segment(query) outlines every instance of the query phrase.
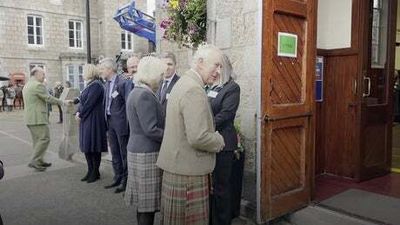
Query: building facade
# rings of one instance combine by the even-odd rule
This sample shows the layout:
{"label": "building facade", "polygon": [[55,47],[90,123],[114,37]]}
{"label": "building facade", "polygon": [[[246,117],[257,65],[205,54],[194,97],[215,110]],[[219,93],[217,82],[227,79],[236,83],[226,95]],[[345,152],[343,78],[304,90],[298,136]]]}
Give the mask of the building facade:
{"label": "building facade", "polygon": [[[0,2],[0,63],[3,75],[24,74],[28,79],[30,69],[36,66],[44,67],[47,74],[48,83],[51,88],[55,81],[70,81],[75,88],[83,88],[83,65],[87,62],[86,53],[87,49],[86,32],[86,1],[70,0],[72,1],[55,0],[21,1],[5,0]],[[126,0],[90,0],[91,55],[93,63],[101,57],[115,57],[121,53],[123,59],[134,52],[148,52],[148,41],[136,36],[121,29],[113,17],[117,9],[132,1]],[[147,4],[146,0],[136,1],[136,7],[146,11]]]}

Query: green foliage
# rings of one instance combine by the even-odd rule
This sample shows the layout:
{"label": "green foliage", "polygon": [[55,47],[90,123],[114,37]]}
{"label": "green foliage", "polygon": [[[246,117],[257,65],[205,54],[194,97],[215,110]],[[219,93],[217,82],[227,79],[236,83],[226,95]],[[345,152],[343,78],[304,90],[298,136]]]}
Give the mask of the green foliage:
{"label": "green foliage", "polygon": [[192,48],[195,48],[206,41],[207,13],[206,0],[170,0],[166,6],[168,14],[168,18],[162,21],[160,25],[165,30],[163,38],[174,41],[181,45]]}

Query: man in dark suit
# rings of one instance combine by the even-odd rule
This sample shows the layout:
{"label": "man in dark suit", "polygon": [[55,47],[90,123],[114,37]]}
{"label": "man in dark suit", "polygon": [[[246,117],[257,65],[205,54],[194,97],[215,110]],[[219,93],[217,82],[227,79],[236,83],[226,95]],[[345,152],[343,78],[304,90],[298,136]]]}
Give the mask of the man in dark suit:
{"label": "man in dark suit", "polygon": [[125,90],[127,90],[125,94],[125,100],[127,100],[130,92],[132,91],[135,85],[134,77],[137,72],[137,68],[140,60],[140,56],[138,55],[134,55],[130,57],[129,57],[127,61],[127,72],[126,77],[127,81],[125,83]]}
{"label": "man in dark suit", "polygon": [[126,103],[125,99],[126,93],[125,87],[126,80],[117,74],[117,64],[112,58],[105,58],[100,63],[100,70],[103,77],[106,81],[105,106],[105,114],[108,130],[108,139],[112,157],[112,163],[114,171],[114,181],[111,185],[105,186],[106,189],[116,187],[122,185],[115,190],[115,193],[125,192],[127,177],[127,149],[126,149],[129,136],[129,132],[128,123],[126,117]]}
{"label": "man in dark suit", "polygon": [[170,92],[175,84],[179,79],[179,77],[176,73],[176,59],[175,55],[171,52],[165,52],[161,55],[161,59],[168,65],[167,70],[164,74],[164,77],[160,84],[156,94],[157,94],[159,100],[162,106],[164,117],[166,114],[167,100],[168,100]]}

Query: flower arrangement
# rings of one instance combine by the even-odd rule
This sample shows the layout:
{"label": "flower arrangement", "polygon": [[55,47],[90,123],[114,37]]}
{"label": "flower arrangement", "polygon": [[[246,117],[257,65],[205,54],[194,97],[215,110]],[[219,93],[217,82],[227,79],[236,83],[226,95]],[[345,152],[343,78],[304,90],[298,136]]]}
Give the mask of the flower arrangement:
{"label": "flower arrangement", "polygon": [[206,0],[170,0],[166,2],[165,7],[169,16],[161,22],[160,27],[164,29],[164,33],[163,38],[170,40],[176,41],[179,45],[194,48],[206,41],[206,33],[207,13]]}

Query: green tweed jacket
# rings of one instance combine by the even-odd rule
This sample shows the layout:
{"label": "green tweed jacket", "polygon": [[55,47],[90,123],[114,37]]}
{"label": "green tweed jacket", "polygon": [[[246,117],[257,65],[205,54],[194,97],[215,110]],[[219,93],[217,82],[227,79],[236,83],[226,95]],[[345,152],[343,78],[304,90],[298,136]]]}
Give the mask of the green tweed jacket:
{"label": "green tweed jacket", "polygon": [[34,78],[33,76],[25,85],[23,89],[24,105],[24,120],[27,125],[44,125],[49,123],[48,114],[48,110],[47,103],[53,104],[57,104],[61,105],[62,101],[48,94],[45,86]]}

